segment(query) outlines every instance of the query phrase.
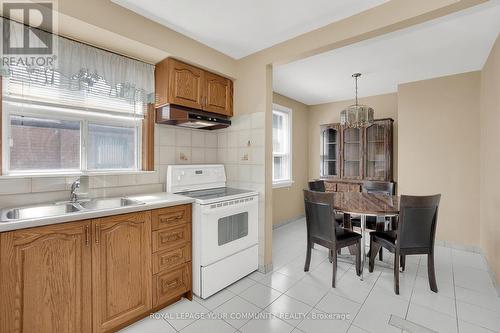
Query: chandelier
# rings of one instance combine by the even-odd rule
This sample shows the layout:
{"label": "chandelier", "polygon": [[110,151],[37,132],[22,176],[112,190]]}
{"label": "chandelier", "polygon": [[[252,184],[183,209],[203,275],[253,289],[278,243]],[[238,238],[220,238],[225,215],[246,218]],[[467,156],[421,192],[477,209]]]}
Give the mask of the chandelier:
{"label": "chandelier", "polygon": [[350,128],[357,128],[370,126],[374,121],[374,109],[368,106],[358,104],[358,79],[361,75],[361,73],[356,73],[351,76],[355,79],[355,104],[348,107],[341,111],[340,120],[341,118],[341,125]]}

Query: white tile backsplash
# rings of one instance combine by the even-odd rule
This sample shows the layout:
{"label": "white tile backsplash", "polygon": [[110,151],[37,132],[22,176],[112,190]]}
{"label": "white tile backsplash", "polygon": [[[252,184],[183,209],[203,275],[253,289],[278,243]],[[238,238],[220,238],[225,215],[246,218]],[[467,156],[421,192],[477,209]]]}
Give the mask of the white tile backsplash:
{"label": "white tile backsplash", "polygon": [[43,178],[33,178],[31,185],[31,192],[45,192],[58,191],[62,191],[66,190],[66,177],[45,177]]}
{"label": "white tile backsplash", "polygon": [[159,136],[159,141],[160,142],[156,141],[159,145],[164,146],[175,146],[175,128],[173,127],[156,125],[155,130],[155,136],[157,132]]}
{"label": "white tile backsplash", "polygon": [[194,148],[194,146],[191,150],[191,161],[192,163],[197,164],[204,163],[205,161],[205,148]]}
{"label": "white tile backsplash", "polygon": [[192,142],[191,134],[192,130],[179,128],[175,128],[175,146],[191,146]]}
{"label": "white tile backsplash", "polygon": [[191,146],[194,147],[205,147],[205,133],[201,131],[192,131],[191,136]]}

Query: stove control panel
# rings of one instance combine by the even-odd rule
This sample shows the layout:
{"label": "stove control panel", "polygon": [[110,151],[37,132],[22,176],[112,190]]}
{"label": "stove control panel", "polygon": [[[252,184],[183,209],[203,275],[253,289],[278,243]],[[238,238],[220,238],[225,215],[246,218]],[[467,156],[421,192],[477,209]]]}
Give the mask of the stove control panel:
{"label": "stove control panel", "polygon": [[220,164],[213,164],[211,165],[170,165],[167,169],[167,182],[166,186],[167,192],[174,193],[186,191],[223,187],[225,186],[226,180],[224,165]]}

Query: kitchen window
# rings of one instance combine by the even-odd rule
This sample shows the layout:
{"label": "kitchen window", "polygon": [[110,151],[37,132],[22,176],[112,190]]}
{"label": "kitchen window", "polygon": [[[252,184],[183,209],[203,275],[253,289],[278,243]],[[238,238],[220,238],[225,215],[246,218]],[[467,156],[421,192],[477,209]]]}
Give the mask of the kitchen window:
{"label": "kitchen window", "polygon": [[[3,170],[6,175],[27,174],[136,171],[141,169],[141,134],[143,117],[140,105],[132,105],[128,102],[104,95],[99,96],[97,89],[108,89],[103,81],[99,83],[100,87],[96,87],[83,91],[60,91],[52,86],[27,86],[10,78],[4,78],[2,84],[3,146]],[[80,105],[92,105],[92,109]],[[127,109],[133,109],[128,112],[122,112]]]}
{"label": "kitchen window", "polygon": [[273,187],[285,187],[289,186],[293,183],[292,176],[292,149],[291,151],[292,143],[291,137],[292,121],[292,109],[277,104],[273,104],[273,113],[272,117],[273,127]]}
{"label": "kitchen window", "polygon": [[0,63],[2,99],[0,113],[1,175],[25,175],[106,172],[126,172],[152,169],[152,142],[154,123],[150,121],[153,110],[146,107],[154,100],[154,66],[62,37],[50,35],[57,40],[57,62],[54,66],[39,67],[18,62]]}

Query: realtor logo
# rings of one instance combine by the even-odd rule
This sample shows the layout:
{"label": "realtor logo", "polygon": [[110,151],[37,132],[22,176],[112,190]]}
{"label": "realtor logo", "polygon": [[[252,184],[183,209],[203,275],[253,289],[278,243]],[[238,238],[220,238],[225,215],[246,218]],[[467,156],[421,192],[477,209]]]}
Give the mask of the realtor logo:
{"label": "realtor logo", "polygon": [[[53,35],[47,32],[53,32],[53,6],[51,2],[3,2],[3,16],[8,19],[3,19],[3,55],[48,55],[53,53]],[[14,29],[19,29],[23,31],[14,31]],[[17,22],[21,24],[13,23]]]}
{"label": "realtor logo", "polygon": [[2,30],[2,43],[0,71],[4,72],[9,71],[12,66],[24,66],[31,69],[38,68],[53,69],[57,58],[56,53],[58,49],[56,34],[56,24],[54,7],[57,3],[56,0],[50,1],[29,2],[29,0],[20,1],[10,0],[2,0],[3,17],[1,26]]}

